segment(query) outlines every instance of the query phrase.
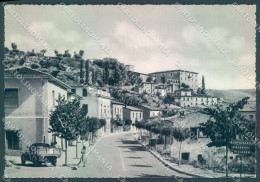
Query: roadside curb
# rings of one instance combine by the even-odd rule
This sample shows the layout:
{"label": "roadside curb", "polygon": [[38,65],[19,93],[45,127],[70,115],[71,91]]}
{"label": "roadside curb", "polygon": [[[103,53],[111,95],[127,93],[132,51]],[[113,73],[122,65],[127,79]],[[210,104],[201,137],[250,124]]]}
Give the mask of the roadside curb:
{"label": "roadside curb", "polygon": [[156,155],[154,151],[148,147],[144,145],[140,142],[134,137],[133,137],[138,143],[144,147],[158,160],[165,166],[172,170],[182,174],[188,175],[199,178],[208,178],[208,177],[197,175],[189,173],[183,171],[179,171],[181,170],[175,168],[172,166],[167,162],[162,159],[157,155]]}

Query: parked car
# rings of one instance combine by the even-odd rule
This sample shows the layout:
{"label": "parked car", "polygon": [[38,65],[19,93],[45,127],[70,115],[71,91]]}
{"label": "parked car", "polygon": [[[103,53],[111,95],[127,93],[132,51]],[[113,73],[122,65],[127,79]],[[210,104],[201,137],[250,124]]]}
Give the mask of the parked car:
{"label": "parked car", "polygon": [[32,162],[34,166],[38,166],[42,164],[43,163],[50,163],[54,166],[56,166],[57,162],[57,158],[60,158],[61,156],[61,148],[57,148],[53,147],[48,144],[44,143],[35,143],[28,147],[28,151],[27,151],[21,155],[21,161],[22,165],[25,165],[26,161],[30,161]]}

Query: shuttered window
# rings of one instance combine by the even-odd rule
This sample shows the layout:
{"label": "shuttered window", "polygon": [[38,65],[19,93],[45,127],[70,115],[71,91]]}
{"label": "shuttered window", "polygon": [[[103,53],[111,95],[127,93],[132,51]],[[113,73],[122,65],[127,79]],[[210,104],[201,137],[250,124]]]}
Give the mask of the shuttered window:
{"label": "shuttered window", "polygon": [[19,107],[19,101],[18,88],[9,88],[5,89],[5,107]]}

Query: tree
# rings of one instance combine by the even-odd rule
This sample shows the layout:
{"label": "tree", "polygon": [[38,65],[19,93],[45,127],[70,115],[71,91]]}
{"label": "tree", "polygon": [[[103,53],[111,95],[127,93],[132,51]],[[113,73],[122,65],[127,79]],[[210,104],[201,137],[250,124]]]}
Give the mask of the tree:
{"label": "tree", "polygon": [[70,59],[71,55],[71,53],[70,55],[69,50],[65,50],[64,55],[63,53],[63,57],[69,57]]}
{"label": "tree", "polygon": [[205,87],[205,83],[204,74],[202,77],[202,84],[201,93],[204,94],[206,93]]}
{"label": "tree", "polygon": [[17,52],[18,51],[17,46],[17,44],[13,43],[11,43],[11,46],[14,52]]}
{"label": "tree", "polygon": [[181,163],[181,148],[182,142],[189,138],[190,134],[190,130],[191,129],[187,128],[176,127],[172,129],[172,134],[174,138],[178,141],[180,145],[179,146],[179,161],[178,165],[182,164]]}
{"label": "tree", "polygon": [[96,74],[94,68],[92,71],[92,84],[93,86],[96,82]]}
{"label": "tree", "polygon": [[166,80],[166,76],[165,78],[164,74],[161,78],[162,83],[165,84]]}
{"label": "tree", "polygon": [[148,78],[147,76],[146,82],[152,82],[153,79],[150,75]]}
{"label": "tree", "polygon": [[89,82],[89,62],[90,64],[89,58],[86,62],[85,67],[85,75],[86,77],[85,84],[87,84],[88,86]]}
{"label": "tree", "polygon": [[56,57],[61,58],[62,57],[62,53],[61,55],[57,50],[54,50],[54,52],[56,56]]}
{"label": "tree", "polygon": [[82,58],[84,54],[84,52],[85,51],[81,50],[80,49],[79,54],[81,57]]}
{"label": "tree", "polygon": [[163,101],[165,104],[169,104],[169,105],[174,103],[174,96],[169,94],[167,94],[164,99]]}
{"label": "tree", "polygon": [[64,96],[62,98],[59,94],[59,97],[57,101],[58,105],[56,107],[55,105],[55,110],[51,112],[50,117],[50,127],[48,132],[55,133],[55,135],[62,139],[65,139],[65,145],[66,149],[65,154],[65,165],[67,165],[67,141],[70,140],[76,140],[79,135],[80,135],[82,128],[81,129],[82,122],[84,122],[85,121],[86,111],[82,110],[80,106],[80,100],[76,99],[72,101],[67,101]]}
{"label": "tree", "polygon": [[94,135],[98,129],[99,129],[106,125],[106,120],[102,119],[100,119],[93,117],[87,117],[88,123],[89,132],[91,132],[92,136],[91,135],[92,143],[94,142]]}
{"label": "tree", "polygon": [[107,60],[105,63],[104,76],[104,84],[108,84],[109,74],[109,64]]}
{"label": "tree", "polygon": [[245,97],[237,102],[238,103],[233,103],[229,104],[229,106],[225,108],[215,108],[217,109],[206,108],[205,111],[210,117],[210,119],[205,123],[200,124],[200,126],[204,128],[203,133],[203,134],[208,136],[212,140],[211,141],[208,145],[208,147],[222,147],[224,146],[226,150],[226,157],[225,155],[226,163],[226,177],[228,177],[228,150],[231,148],[230,141],[236,138],[236,135],[243,133],[244,134],[239,125],[235,124],[238,121],[244,121],[243,125],[248,127],[252,129],[254,132],[254,128],[255,124],[251,122],[244,119],[239,113],[239,109],[243,109],[243,108],[248,102],[249,97]]}
{"label": "tree", "polygon": [[85,60],[81,59],[80,68],[80,83],[83,83],[84,82],[83,78],[84,79],[83,67],[84,61]]}
{"label": "tree", "polygon": [[184,83],[183,84],[182,82],[181,87],[189,89],[187,88],[190,88],[190,86]]}
{"label": "tree", "polygon": [[46,49],[44,49],[40,51],[40,52],[43,57],[46,52]]}

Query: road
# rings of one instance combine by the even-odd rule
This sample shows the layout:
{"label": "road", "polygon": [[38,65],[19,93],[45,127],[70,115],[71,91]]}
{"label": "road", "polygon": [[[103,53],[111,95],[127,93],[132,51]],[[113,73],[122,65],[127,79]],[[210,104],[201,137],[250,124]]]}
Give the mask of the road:
{"label": "road", "polygon": [[[17,164],[12,167],[7,167],[5,173],[9,177],[59,177],[63,176],[68,177],[99,177],[103,177],[107,178],[110,177],[114,178],[123,177],[133,178],[144,177],[173,177],[177,176],[187,178],[191,177],[189,176],[178,173],[169,169],[165,167],[152,155],[143,147],[134,140],[131,133],[127,132],[123,132],[125,133],[116,134],[108,136],[103,138],[96,144],[94,149],[87,156],[87,160],[86,167],[80,167],[73,171],[72,166],[68,167],[50,167],[44,166],[38,167],[34,167],[30,164],[23,166]],[[73,163],[75,164],[79,161],[77,160]],[[72,155],[68,157],[73,158]]]}

